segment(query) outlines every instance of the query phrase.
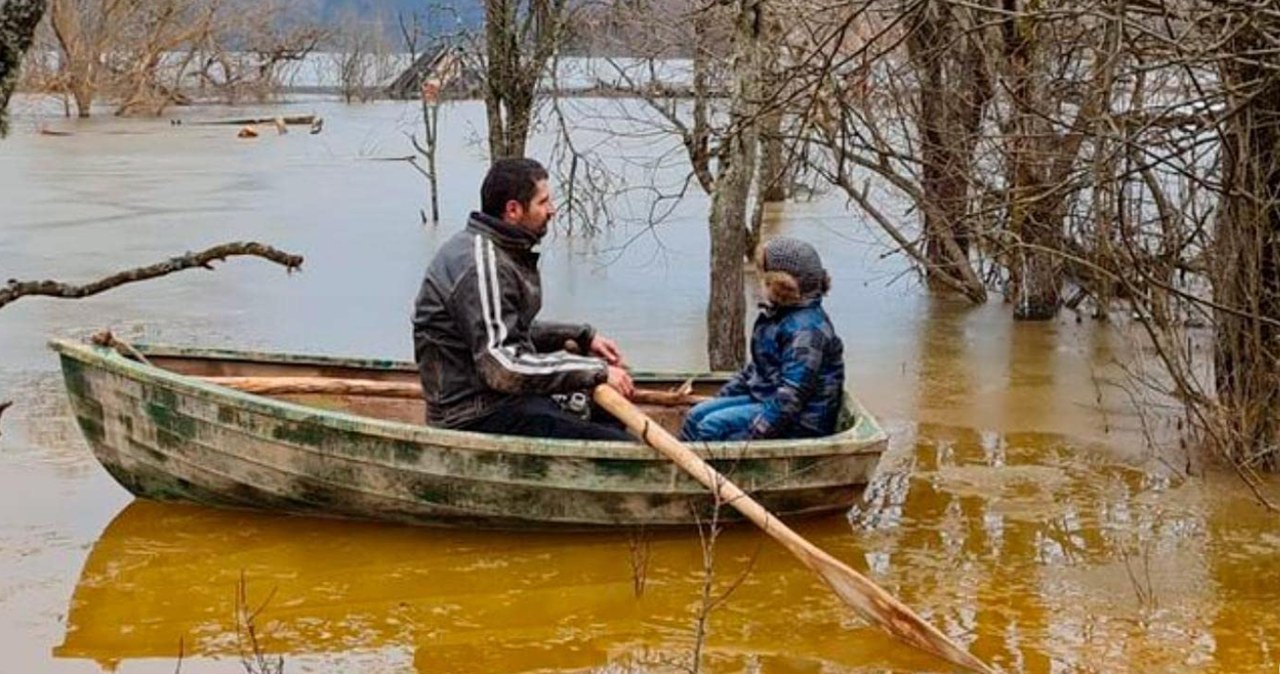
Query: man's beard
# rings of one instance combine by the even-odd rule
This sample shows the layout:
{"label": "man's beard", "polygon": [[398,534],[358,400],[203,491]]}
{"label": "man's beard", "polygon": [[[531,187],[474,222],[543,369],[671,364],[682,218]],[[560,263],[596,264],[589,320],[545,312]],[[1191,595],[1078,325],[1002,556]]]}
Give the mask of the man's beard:
{"label": "man's beard", "polygon": [[548,233],[549,229],[550,218],[546,218],[537,226],[531,224],[525,226],[526,230],[532,233],[539,241]]}

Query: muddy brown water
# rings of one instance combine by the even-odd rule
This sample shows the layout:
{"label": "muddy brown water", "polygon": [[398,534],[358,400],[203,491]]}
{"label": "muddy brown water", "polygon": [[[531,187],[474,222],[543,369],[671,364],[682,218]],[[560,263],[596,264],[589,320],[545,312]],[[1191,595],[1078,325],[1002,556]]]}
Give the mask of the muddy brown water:
{"label": "muddy brown water", "polygon": [[[17,401],[0,425],[0,672],[173,672],[181,649],[183,672],[242,672],[235,630],[236,585],[243,574],[265,653],[283,656],[289,672],[681,672],[690,655],[704,568],[697,533],[661,533],[649,538],[642,590],[637,590],[635,547],[627,535],[559,536],[447,531],[304,519],[133,501],[93,460],[68,412],[48,338],[109,327],[134,340],[319,353],[410,358],[408,309],[434,243],[457,230],[474,201],[485,162],[474,139],[484,117],[472,103],[450,107],[442,120],[443,225],[422,227],[423,186],[410,166],[373,158],[408,155],[413,108],[391,103],[346,107],[320,102],[280,109],[325,115],[325,132],[235,140],[234,129],[105,118],[70,124],[28,98],[19,102],[15,135],[0,144],[0,268],[3,278],[83,280],[220,242],[254,238],[307,256],[303,273],[291,276],[261,260],[233,260],[211,272],[189,272],[77,302],[27,298],[0,311],[0,397]],[[836,283],[827,305],[846,343],[851,386],[892,432],[891,448],[863,501],[846,516],[802,523],[798,530],[896,594],[981,657],[1009,672],[1280,672],[1280,519],[1258,508],[1236,478],[1210,470],[1186,476],[1184,455],[1146,450],[1141,416],[1115,363],[1133,350],[1124,332],[1067,317],[1050,324],[1014,325],[999,302],[978,308],[927,297],[878,238],[830,194],[770,212],[770,229],[818,242]],[[704,367],[705,200],[690,198],[652,233],[625,223],[592,238],[560,232],[544,245],[545,316],[588,319],[621,342],[631,361],[648,369]],[[710,617],[705,672],[947,672],[862,624],[786,553],[750,529],[732,529],[715,547],[716,590],[742,583]],[[638,137],[610,155],[633,170],[660,150]],[[247,113],[206,108],[179,113],[189,119]],[[675,185],[679,168],[658,167],[655,180]],[[40,119],[71,136],[35,135]],[[616,216],[644,212],[636,203],[617,202]],[[1263,490],[1280,502],[1280,485],[1272,479]]]}

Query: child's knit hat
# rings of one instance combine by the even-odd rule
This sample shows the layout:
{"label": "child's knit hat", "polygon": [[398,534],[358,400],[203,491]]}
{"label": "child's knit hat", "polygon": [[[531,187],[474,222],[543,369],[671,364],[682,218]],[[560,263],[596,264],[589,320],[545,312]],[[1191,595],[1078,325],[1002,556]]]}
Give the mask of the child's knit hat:
{"label": "child's knit hat", "polygon": [[767,272],[784,272],[796,278],[801,293],[808,294],[825,290],[828,276],[818,253],[814,247],[806,242],[790,237],[778,237],[766,242],[763,252],[763,270]]}

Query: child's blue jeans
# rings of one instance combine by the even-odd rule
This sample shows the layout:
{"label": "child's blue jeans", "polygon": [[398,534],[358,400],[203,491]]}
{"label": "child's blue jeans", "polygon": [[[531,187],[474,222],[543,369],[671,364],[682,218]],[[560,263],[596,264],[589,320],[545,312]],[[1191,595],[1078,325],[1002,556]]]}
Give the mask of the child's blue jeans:
{"label": "child's blue jeans", "polygon": [[744,440],[749,438],[749,426],[754,417],[761,412],[763,405],[755,401],[751,396],[744,395],[717,398],[700,403],[692,408],[686,416],[680,435],[683,441],[725,441]]}

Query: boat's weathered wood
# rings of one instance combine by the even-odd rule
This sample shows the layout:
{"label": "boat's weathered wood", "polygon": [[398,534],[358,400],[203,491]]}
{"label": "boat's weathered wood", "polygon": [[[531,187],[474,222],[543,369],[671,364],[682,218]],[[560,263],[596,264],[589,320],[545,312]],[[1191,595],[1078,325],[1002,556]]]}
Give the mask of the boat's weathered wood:
{"label": "boat's weathered wood", "polygon": [[631,432],[662,453],[717,496],[717,502],[731,506],[785,547],[803,563],[822,578],[841,599],[863,617],[901,641],[971,671],[987,674],[995,674],[987,665],[954,643],[934,626],[926,622],[905,604],[864,576],[795,532],[744,491],[639,410],[615,390],[607,386],[598,386],[593,393],[596,402],[624,423]]}
{"label": "boat's weathered wood", "polygon": [[397,398],[419,398],[423,395],[420,385],[412,382],[384,381],[360,379],[337,379],[325,377],[295,376],[258,377],[211,376],[200,378],[210,383],[258,395],[286,395],[309,394],[344,395]]}
{"label": "boat's weathered wood", "polygon": [[[422,398],[421,386],[417,383],[354,379],[339,379],[324,377],[226,377],[213,376],[201,378],[211,383],[249,393],[262,395],[318,394],[402,398]],[[708,396],[695,395],[681,390],[665,391],[637,388],[632,400],[638,404],[670,406],[692,405],[707,400]]]}
{"label": "boat's weathered wood", "polygon": [[[312,394],[250,395],[205,381],[199,375],[316,373],[395,384],[411,383],[417,375],[412,363],[138,346],[152,364],[141,363],[109,349],[55,339],[74,415],[100,463],[124,486],[139,497],[236,507],[447,526],[561,529],[688,525],[709,514],[714,501],[698,483],[645,445],[626,442],[593,442],[511,437],[435,429],[422,424],[421,398]],[[769,508],[786,517],[844,510],[859,496],[886,445],[886,437],[873,418],[849,399],[852,418],[840,433],[827,438],[743,444],[714,444],[697,449]],[[637,382],[670,386],[685,379],[674,375],[642,375]],[[681,408],[652,406],[649,411],[669,424]],[[711,391],[723,376],[695,384],[698,391]]]}

